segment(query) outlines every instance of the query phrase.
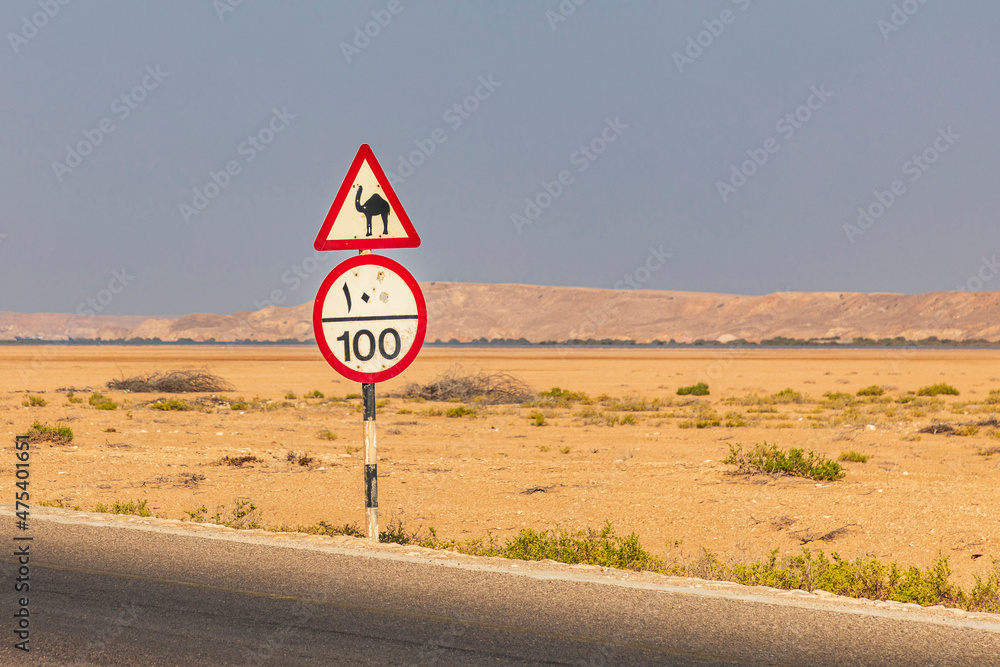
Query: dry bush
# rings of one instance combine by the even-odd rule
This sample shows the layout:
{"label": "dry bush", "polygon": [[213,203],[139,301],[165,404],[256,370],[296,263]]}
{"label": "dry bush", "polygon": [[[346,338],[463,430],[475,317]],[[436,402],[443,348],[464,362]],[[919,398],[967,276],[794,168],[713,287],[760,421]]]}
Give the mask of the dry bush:
{"label": "dry bush", "polygon": [[487,404],[518,404],[534,399],[534,394],[524,382],[508,373],[500,372],[485,372],[465,373],[460,364],[455,364],[429,383],[422,385],[409,382],[398,396],[405,398],[420,398],[432,401],[454,401],[469,402],[474,401]]}
{"label": "dry bush", "polygon": [[237,467],[241,467],[246,464],[261,463],[264,461],[263,460],[253,455],[248,455],[234,456],[226,455],[212,465],[225,465]]}
{"label": "dry bush", "polygon": [[288,451],[286,457],[287,461],[292,464],[297,464],[304,467],[312,465],[313,463],[317,463],[317,458],[310,456],[306,451],[300,454],[293,451]]}
{"label": "dry bush", "polygon": [[204,370],[177,370],[166,372],[158,372],[110,381],[106,385],[108,389],[140,393],[149,393],[153,392],[176,393],[230,391],[235,389],[232,385],[223,379]]}

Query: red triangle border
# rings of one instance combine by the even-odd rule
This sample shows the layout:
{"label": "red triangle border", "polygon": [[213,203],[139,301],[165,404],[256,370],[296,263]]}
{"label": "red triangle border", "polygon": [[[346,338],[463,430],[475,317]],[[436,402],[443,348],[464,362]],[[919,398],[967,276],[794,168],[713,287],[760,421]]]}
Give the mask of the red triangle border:
{"label": "red triangle border", "polygon": [[[314,242],[314,248],[319,251],[379,249],[387,248],[414,247],[420,246],[421,241],[371,148],[368,144],[362,144],[355,157]],[[331,239],[327,238],[334,225],[337,215],[343,206],[351,190],[353,183],[365,161],[369,164],[391,207],[407,235],[406,237],[393,238]]]}

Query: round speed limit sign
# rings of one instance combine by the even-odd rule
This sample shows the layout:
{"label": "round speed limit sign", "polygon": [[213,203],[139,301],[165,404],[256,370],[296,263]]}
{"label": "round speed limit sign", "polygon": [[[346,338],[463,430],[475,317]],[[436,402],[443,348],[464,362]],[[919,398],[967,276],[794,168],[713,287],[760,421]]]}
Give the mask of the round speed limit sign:
{"label": "round speed limit sign", "polygon": [[385,381],[401,373],[415,358],[424,340],[427,318],[425,301],[417,283],[410,273],[395,261],[377,255],[360,255],[342,262],[327,276],[320,287],[314,303],[313,322],[316,341],[326,360],[334,369],[349,379],[364,383]]}

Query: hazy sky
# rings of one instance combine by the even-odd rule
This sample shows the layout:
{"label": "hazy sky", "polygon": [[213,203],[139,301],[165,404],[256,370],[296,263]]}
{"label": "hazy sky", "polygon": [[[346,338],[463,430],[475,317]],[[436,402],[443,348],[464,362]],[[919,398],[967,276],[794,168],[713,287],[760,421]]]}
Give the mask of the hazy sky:
{"label": "hazy sky", "polygon": [[273,299],[290,306],[312,300],[324,275],[354,252],[314,253],[312,243],[360,144],[370,143],[423,242],[419,248],[386,251],[421,280],[709,291],[748,294],[776,291],[923,291],[1000,288],[998,213],[1000,209],[1000,3],[991,0],[611,2],[435,2],[424,0],[347,2],[7,0],[0,5],[0,201],[0,311],[159,315],[250,310]]}

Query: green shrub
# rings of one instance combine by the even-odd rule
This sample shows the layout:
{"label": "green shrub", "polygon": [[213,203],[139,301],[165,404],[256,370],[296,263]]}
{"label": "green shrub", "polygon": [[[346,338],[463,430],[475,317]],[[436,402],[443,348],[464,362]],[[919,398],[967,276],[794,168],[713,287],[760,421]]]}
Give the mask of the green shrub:
{"label": "green shrub", "polygon": [[318,390],[314,390],[310,392],[305,394],[304,393],[304,398],[310,399],[321,399],[325,398],[324,393]]}
{"label": "green shrub", "polygon": [[941,382],[923,387],[917,390],[917,396],[936,396],[941,394],[952,395],[959,395],[959,391],[949,384]]}
{"label": "green shrub", "polygon": [[677,395],[687,395],[702,396],[709,395],[709,388],[707,384],[703,382],[698,382],[697,384],[684,387],[677,388]]}
{"label": "green shrub", "polygon": [[287,400],[296,400],[297,396],[294,391],[289,391],[285,394],[284,398]]}
{"label": "green shrub", "polygon": [[73,432],[68,426],[51,426],[47,424],[43,424],[36,420],[27,434],[32,441],[48,441],[57,444],[63,444],[72,441],[74,436]]}
{"label": "green shrub", "polygon": [[109,397],[107,397],[100,393],[96,392],[89,397],[88,402],[91,406],[98,410],[114,410],[118,408],[118,404]]}
{"label": "green shrub", "polygon": [[533,420],[533,425],[539,427],[547,425],[546,418],[544,414],[540,412],[534,412],[528,417]]}
{"label": "green shrub", "polygon": [[841,409],[855,403],[855,398],[850,394],[842,392],[828,392],[824,394],[824,399],[821,403],[821,407],[829,409]]}
{"label": "green shrub", "polygon": [[228,515],[224,515],[225,506],[221,504],[213,518],[213,523],[237,529],[251,529],[262,528],[262,525],[256,520],[260,517],[255,513],[258,508],[253,502],[248,499],[238,498],[235,501],[235,507]]}
{"label": "green shrub", "polygon": [[562,407],[569,407],[575,403],[579,403],[587,405],[592,404],[593,400],[585,393],[566,390],[554,386],[551,390],[539,392],[539,397],[546,403],[552,403]]}
{"label": "green shrub", "polygon": [[95,512],[125,515],[133,515],[145,517],[150,517],[154,514],[148,509],[147,504],[148,501],[144,499],[140,501],[130,501],[126,502],[116,501],[110,508],[106,505],[102,503],[98,503],[95,508]]}
{"label": "green shrub", "polygon": [[332,441],[337,439],[338,435],[326,428],[319,432],[318,437],[325,440]]}
{"label": "green shrub", "polygon": [[151,409],[166,411],[187,411],[194,410],[195,406],[183,399],[175,398],[169,399],[162,399],[149,405]]}
{"label": "green shrub", "polygon": [[832,481],[842,478],[844,474],[841,465],[811,451],[806,453],[801,449],[791,448],[786,452],[781,450],[775,445],[764,442],[756,445],[753,450],[744,453],[740,444],[730,445],[730,454],[722,463],[737,466],[736,474],[750,475],[763,473],[768,474],[799,476],[822,481]]}
{"label": "green shrub", "polygon": [[77,404],[82,403],[83,399],[79,397],[77,397],[73,391],[69,391],[66,396],[68,403],[73,404]]}
{"label": "green shrub", "polygon": [[625,537],[616,535],[609,521],[600,531],[592,530],[571,532],[566,530],[538,531],[528,528],[522,529],[517,536],[508,539],[499,547],[491,537],[486,544],[482,541],[470,542],[458,549],[463,552],[477,555],[494,556],[533,561],[549,559],[559,562],[575,564],[580,563],[630,570],[652,570],[662,566],[661,561],[643,549],[635,532]]}
{"label": "green shrub", "polygon": [[47,401],[43,397],[35,395],[31,395],[22,401],[22,405],[26,407],[43,407],[47,405]]}
{"label": "green shrub", "polygon": [[346,523],[341,526],[336,526],[329,524],[321,520],[312,526],[299,528],[300,532],[305,532],[311,534],[334,536],[344,535],[348,536],[364,538],[366,534],[358,528],[356,524],[350,524]]}
{"label": "green shrub", "polygon": [[476,410],[468,408],[463,405],[446,410],[445,415],[447,417],[454,418],[458,418],[469,415],[474,417],[476,414]]}
{"label": "green shrub", "polygon": [[790,403],[801,403],[805,401],[803,394],[790,388],[787,388],[772,395],[774,402],[783,404]]}
{"label": "green shrub", "polygon": [[644,397],[636,396],[627,396],[620,399],[607,397],[601,402],[610,410],[632,412],[659,411],[661,401],[658,398],[649,400]]}
{"label": "green shrub", "polygon": [[855,394],[860,397],[863,396],[872,396],[874,397],[881,396],[886,392],[881,386],[877,385],[872,385],[859,389]]}
{"label": "green shrub", "polygon": [[741,413],[734,411],[730,411],[725,416],[725,426],[731,428],[742,427],[747,425],[747,422]]}
{"label": "green shrub", "polygon": [[726,580],[749,586],[768,586],[785,589],[822,590],[847,597],[887,600],[924,605],[941,604],[979,610],[1000,609],[1000,601],[997,597],[1000,568],[995,567],[992,576],[984,583],[977,577],[977,586],[971,596],[949,582],[951,571],[943,555],[930,567],[922,571],[914,565],[904,570],[895,561],[887,565],[871,557],[847,561],[835,553],[828,559],[821,550],[814,554],[804,547],[801,554],[778,559],[779,549],[774,549],[767,559],[750,563],[724,564],[706,550],[697,565],[676,567],[672,570],[678,574],[705,573],[708,578]]}
{"label": "green shrub", "polygon": [[868,456],[852,450],[850,451],[842,452],[837,459],[840,461],[846,461],[864,463],[868,461]]}

